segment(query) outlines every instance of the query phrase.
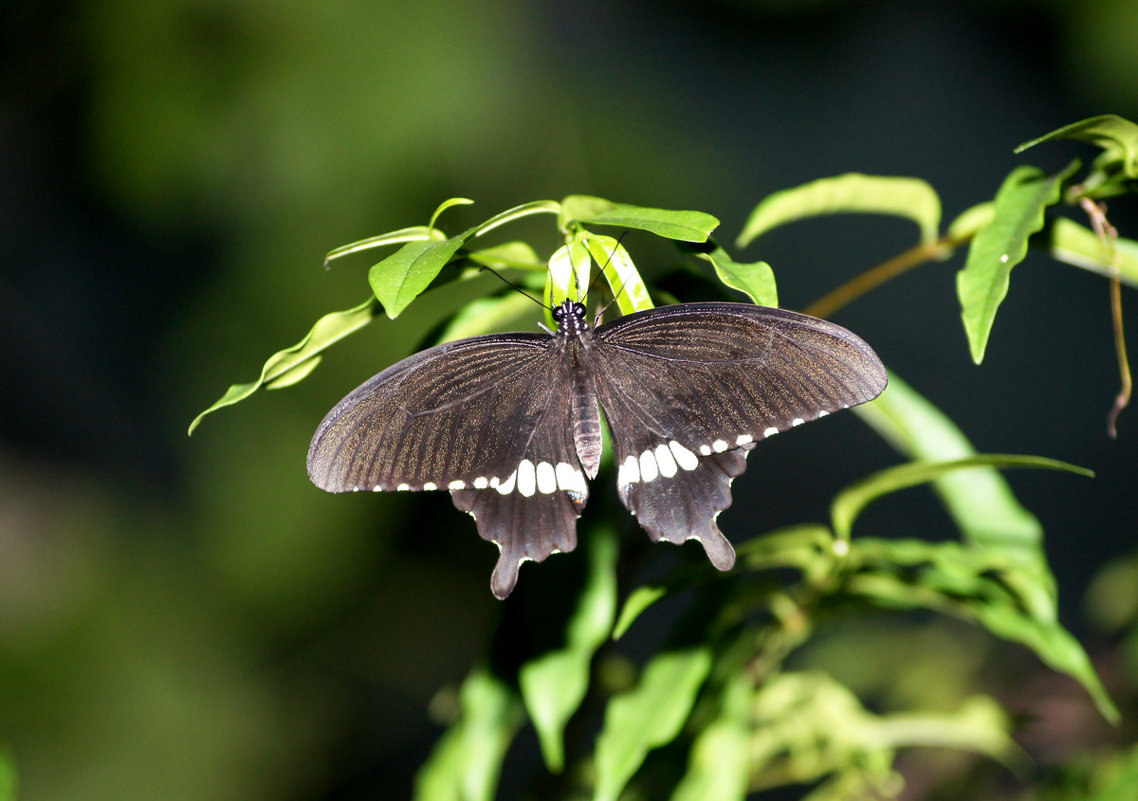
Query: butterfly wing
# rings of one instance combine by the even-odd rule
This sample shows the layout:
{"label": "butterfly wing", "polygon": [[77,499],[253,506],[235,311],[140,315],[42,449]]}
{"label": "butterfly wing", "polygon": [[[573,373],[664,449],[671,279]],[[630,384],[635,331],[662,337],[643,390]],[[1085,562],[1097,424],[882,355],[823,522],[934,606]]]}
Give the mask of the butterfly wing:
{"label": "butterfly wing", "polygon": [[757,441],[802,423],[875,398],[888,381],[884,365],[864,341],[834,323],[778,309],[736,303],[701,303],[663,307],[627,316],[597,328],[592,348],[592,365],[599,400],[611,428],[616,449],[619,497],[654,541],[699,540],[714,566],[724,571],[734,565],[734,549],[715,524],[716,515],[731,504],[730,482],[745,470],[745,457]]}
{"label": "butterfly wing", "polygon": [[572,550],[576,545],[575,524],[587,498],[587,487],[573,444],[570,416],[570,382],[558,379],[566,359],[546,334],[513,334],[478,337],[444,344],[413,355],[373,377],[344,398],[323,420],[311,441],[307,472],[315,485],[330,492],[450,489],[456,507],[474,516],[481,536],[498,544],[502,552],[492,578],[492,590],[500,599],[512,590],[522,560],[541,561],[552,552]]}

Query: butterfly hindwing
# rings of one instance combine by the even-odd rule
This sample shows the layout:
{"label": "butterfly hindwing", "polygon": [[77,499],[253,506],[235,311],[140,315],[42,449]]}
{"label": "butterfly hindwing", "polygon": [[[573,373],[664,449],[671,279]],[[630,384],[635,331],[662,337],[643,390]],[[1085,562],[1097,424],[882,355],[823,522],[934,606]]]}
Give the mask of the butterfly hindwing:
{"label": "butterfly hindwing", "polygon": [[698,539],[717,568],[729,569],[735,553],[714,522],[718,513],[731,504],[730,482],[744,471],[746,454],[758,439],[877,396],[887,380],[879,360],[863,341],[839,326],[791,312],[743,304],[707,303],[671,306],[630,315],[596,329],[591,362],[601,405],[609,422],[615,444],[620,498],[654,540],[677,542]]}

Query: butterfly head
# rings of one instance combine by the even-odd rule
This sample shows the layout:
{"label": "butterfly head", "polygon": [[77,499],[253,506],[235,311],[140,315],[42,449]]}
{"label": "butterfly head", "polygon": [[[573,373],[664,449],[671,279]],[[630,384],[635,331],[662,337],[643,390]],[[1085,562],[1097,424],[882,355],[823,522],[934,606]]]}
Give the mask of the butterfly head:
{"label": "butterfly head", "polygon": [[585,304],[567,299],[552,309],[552,317],[557,324],[559,333],[571,335],[582,333],[590,328],[586,320],[587,311]]}

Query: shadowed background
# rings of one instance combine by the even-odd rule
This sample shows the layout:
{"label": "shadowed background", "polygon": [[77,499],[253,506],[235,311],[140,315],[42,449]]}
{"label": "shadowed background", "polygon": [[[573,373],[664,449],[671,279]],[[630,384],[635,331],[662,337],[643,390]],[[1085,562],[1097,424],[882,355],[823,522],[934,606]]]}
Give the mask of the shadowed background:
{"label": "shadowed background", "polygon": [[[231,383],[253,379],[267,355],[297,341],[319,315],[366,299],[366,255],[319,269],[330,247],[425,220],[440,200],[461,194],[478,205],[449,211],[443,224],[456,231],[517,203],[581,192],[646,206],[701,209],[721,218],[720,241],[731,242],[754,204],[772,191],[846,171],[922,176],[940,192],[947,219],[991,196],[1007,171],[1025,161],[1053,171],[1086,149],[1059,143],[1016,158],[1015,144],[1082,117],[1108,112],[1138,118],[1138,2],[1027,2],[583,3],[233,3],[85,0],[4,9],[0,131],[0,742],[16,756],[25,799],[401,799],[438,731],[427,704],[481,655],[503,609],[487,590],[495,553],[444,497],[325,496],[307,482],[303,461],[314,426],[341,395],[420,344],[423,336],[471,295],[447,290],[337,346],[307,382],[213,415],[187,440],[186,424]],[[1117,443],[1105,438],[1105,415],[1117,386],[1105,281],[1032,255],[1017,270],[982,369],[970,364],[954,295],[955,260],[905,276],[836,315],[875,346],[886,363],[947,412],[982,451],[1039,453],[1096,469],[1095,482],[1057,474],[1015,473],[1011,485],[1047,528],[1066,624],[1090,639],[1080,599],[1097,569],[1132,547],[1136,412],[1123,414]],[[849,414],[761,445],[720,523],[732,539],[823,515],[835,490],[897,458]],[[914,228],[897,220],[839,218],[789,225],[736,256],[773,264],[785,307],[801,308],[830,288],[914,243]],[[952,536],[931,495],[916,491],[867,512],[864,530],[907,536]],[[699,553],[656,548],[625,520],[627,558],[648,573]],[[575,555],[523,567],[513,604],[540,604],[535,584],[572,574]],[[676,257],[639,234],[626,243],[649,275]],[[1138,232],[1133,206],[1110,209],[1124,236]],[[555,246],[552,229],[522,226],[516,233]],[[611,512],[597,491],[590,512]]]}

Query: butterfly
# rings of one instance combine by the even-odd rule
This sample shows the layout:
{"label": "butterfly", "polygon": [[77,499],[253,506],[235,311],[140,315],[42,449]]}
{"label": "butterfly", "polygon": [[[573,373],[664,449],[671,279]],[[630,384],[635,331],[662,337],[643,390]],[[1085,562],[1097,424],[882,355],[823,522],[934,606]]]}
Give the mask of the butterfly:
{"label": "butterfly", "polygon": [[744,472],[749,451],[763,438],[877,397],[887,384],[887,372],[877,355],[862,339],[834,323],[777,308],[726,302],[678,304],[637,312],[594,327],[587,322],[585,305],[568,299],[553,309],[556,332],[490,334],[446,343],[415,354],[382,371],[342,399],[324,418],[313,436],[306,465],[313,484],[329,492],[448,490],[456,507],[474,517],[480,536],[499,545],[500,554],[491,578],[491,592],[502,600],[515,588],[520,563],[575,548],[577,523],[602,460],[602,408],[614,443],[618,496],[653,541],[699,541],[714,567],[728,571],[736,561],[733,547],[717,526],[716,516],[731,505],[730,482]]}

